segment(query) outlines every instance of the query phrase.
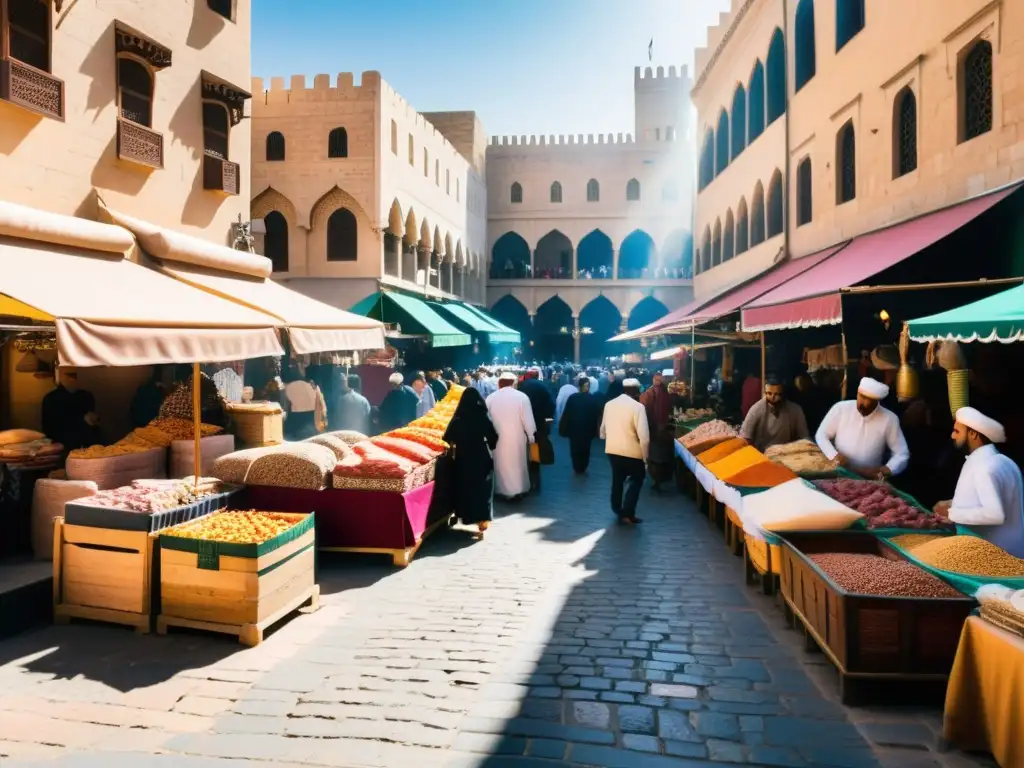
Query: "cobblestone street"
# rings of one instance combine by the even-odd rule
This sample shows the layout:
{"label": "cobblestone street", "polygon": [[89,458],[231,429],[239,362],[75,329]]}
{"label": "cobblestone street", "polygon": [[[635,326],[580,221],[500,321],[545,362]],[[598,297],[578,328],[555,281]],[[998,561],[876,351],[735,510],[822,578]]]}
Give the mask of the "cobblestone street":
{"label": "cobblestone street", "polygon": [[388,558],[357,556],[321,558],[322,608],[315,614],[295,617],[255,649],[242,650],[228,637],[178,633],[162,638],[99,625],[42,628],[0,644],[0,765],[223,767],[258,761],[268,765],[383,766],[398,768],[538,768],[559,764],[613,768],[666,768],[731,763],[771,766],[851,768],[958,768],[988,763],[937,749],[941,712],[843,708],[838,702],[838,682],[823,655],[804,652],[802,635],[785,627],[780,607],[744,584],[742,562],[728,554],[719,536],[675,490],[659,497],[644,488],[638,528],[610,526],[608,465],[596,450],[589,477],[575,478],[568,467],[566,445],[559,444],[559,465],[545,469],[543,495],[514,506],[498,506],[498,519],[481,543],[460,528],[440,533],[426,544],[406,571],[394,571]]}

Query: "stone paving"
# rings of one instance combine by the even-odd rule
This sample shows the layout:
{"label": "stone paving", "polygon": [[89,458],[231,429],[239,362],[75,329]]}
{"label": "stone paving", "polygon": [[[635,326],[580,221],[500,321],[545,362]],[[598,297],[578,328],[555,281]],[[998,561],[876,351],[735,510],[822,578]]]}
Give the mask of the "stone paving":
{"label": "stone paving", "polygon": [[604,456],[596,455],[588,477],[573,477],[560,444],[558,466],[545,468],[544,496],[499,509],[499,518],[481,543],[457,528],[429,540],[408,569],[394,572],[388,560],[369,557],[321,558],[319,575],[325,598],[318,613],[293,618],[257,648],[241,650],[230,638],[197,634],[142,636],[96,624],[46,628],[0,643],[0,765],[171,767],[258,765],[372,766],[383,768],[542,768],[559,764],[611,768],[691,768],[721,764],[845,768],[960,768],[992,765],[982,759],[937,750],[941,712],[872,708],[850,709],[839,705],[837,679],[820,654],[807,654],[800,635],[786,628],[777,602],[745,586],[741,564],[681,495],[643,492],[639,528],[613,526],[606,497],[610,479]]}

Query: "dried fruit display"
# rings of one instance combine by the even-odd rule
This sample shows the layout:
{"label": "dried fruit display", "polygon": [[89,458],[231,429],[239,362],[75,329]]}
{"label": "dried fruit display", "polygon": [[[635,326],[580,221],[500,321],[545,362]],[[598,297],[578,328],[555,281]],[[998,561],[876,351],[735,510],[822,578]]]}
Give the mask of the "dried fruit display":
{"label": "dried fruit display", "polygon": [[370,479],[377,478],[404,479],[411,469],[388,459],[377,457],[365,457],[356,453],[341,461],[335,466],[333,473],[335,477],[344,477]]}
{"label": "dried fruit display", "polygon": [[247,472],[246,484],[317,490],[325,488],[331,472],[337,461],[331,450],[323,446],[309,443],[286,443],[280,446],[275,446],[254,461]]}
{"label": "dried fruit display", "polygon": [[365,460],[381,462],[389,462],[398,466],[405,475],[420,466],[420,462],[409,459],[391,452],[385,448],[376,445],[370,441],[365,441],[354,446],[353,447],[354,452]]}
{"label": "dried fruit display", "polygon": [[[193,422],[175,417],[160,417],[150,422],[146,427],[137,428],[117,442],[109,446],[97,445],[82,449],[71,451],[69,457],[75,459],[91,459],[106,458],[168,447],[176,440],[192,440],[194,436],[194,426]],[[207,424],[200,424],[200,436],[205,437],[215,435],[223,431],[221,427]]]}
{"label": "dried fruit display", "polygon": [[217,512],[203,518],[165,530],[161,535],[227,543],[258,544],[269,540],[293,527],[296,523],[295,516],[254,510],[242,511],[229,510]]}
{"label": "dried fruit display", "polygon": [[417,419],[410,423],[409,427],[420,427],[435,430],[443,433],[446,430],[448,422],[442,421],[433,415],[433,410],[426,415]]}
{"label": "dried fruit display", "polygon": [[433,460],[440,454],[434,450],[416,442],[388,435],[371,438],[371,443],[393,454],[410,460],[421,465]]}
{"label": "dried fruit display", "polygon": [[953,527],[945,520],[909,503],[895,493],[885,484],[881,482],[857,479],[840,478],[836,479],[814,481],[815,486],[824,493],[863,514],[868,529],[895,528],[930,530],[949,530]]}
{"label": "dried fruit display", "polygon": [[995,578],[1015,578],[1024,577],[1024,560],[1014,557],[999,547],[979,537],[967,535],[942,537],[916,546],[913,550],[913,556],[922,562],[939,570]]}
{"label": "dried fruit display", "polygon": [[847,592],[859,594],[900,597],[958,598],[963,595],[936,577],[908,562],[891,560],[874,554],[830,553],[807,555],[816,565]]}
{"label": "dried fruit display", "polygon": [[101,491],[80,502],[85,505],[146,513],[160,512],[188,505],[219,490],[208,484],[197,491],[193,482],[181,480],[147,481],[134,481],[132,485]]}
{"label": "dried fruit display", "polygon": [[419,428],[406,427],[386,433],[387,436],[399,438],[410,441],[415,442],[439,453],[443,453],[449,447],[448,443],[441,439],[441,433],[435,430],[430,430]]}
{"label": "dried fruit display", "polygon": [[735,429],[725,422],[717,419],[702,424],[686,435],[679,439],[682,445],[687,448],[709,440],[719,438],[726,439],[738,436]]}

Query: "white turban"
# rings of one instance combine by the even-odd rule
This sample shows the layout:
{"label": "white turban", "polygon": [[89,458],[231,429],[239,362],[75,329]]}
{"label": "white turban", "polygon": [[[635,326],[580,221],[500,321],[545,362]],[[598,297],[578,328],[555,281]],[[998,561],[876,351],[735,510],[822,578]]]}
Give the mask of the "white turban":
{"label": "white turban", "polygon": [[511,372],[503,372],[498,378],[499,381],[507,381],[516,382],[516,375]]}
{"label": "white turban", "polygon": [[884,400],[888,395],[890,390],[888,386],[870,377],[865,377],[860,380],[858,389],[858,393],[875,400]]}
{"label": "white turban", "polygon": [[967,427],[973,429],[987,438],[994,443],[1002,443],[1006,441],[1005,429],[1000,423],[986,416],[973,407],[963,407],[956,410],[955,421]]}
{"label": "white turban", "polygon": [[392,374],[389,378],[389,383],[395,386],[399,386],[403,383],[404,379],[403,375],[397,372]]}
{"label": "white turban", "polygon": [[622,382],[623,389],[629,388],[633,388],[640,389],[641,385],[638,379],[634,378],[629,378]]}

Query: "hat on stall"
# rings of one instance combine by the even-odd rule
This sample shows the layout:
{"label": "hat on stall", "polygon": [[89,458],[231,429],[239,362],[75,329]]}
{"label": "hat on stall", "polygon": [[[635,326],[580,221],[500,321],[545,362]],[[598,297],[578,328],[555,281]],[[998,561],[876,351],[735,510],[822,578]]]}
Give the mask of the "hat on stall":
{"label": "hat on stall", "polygon": [[404,381],[404,376],[400,373],[397,372],[390,375],[389,379],[389,383],[395,386],[400,386]]}
{"label": "hat on stall", "polygon": [[983,435],[994,443],[1002,443],[1006,441],[1006,436],[1004,426],[992,418],[986,416],[976,409],[970,406],[959,408],[955,414],[955,421]]}
{"label": "hat on stall", "polygon": [[872,365],[876,370],[881,371],[897,370],[900,365],[900,357],[895,345],[881,345],[877,347],[871,352],[870,357]]}
{"label": "hat on stall", "polygon": [[640,389],[641,385],[638,379],[634,378],[630,378],[623,381],[622,385],[624,389],[633,389],[631,388]]}
{"label": "hat on stall", "polygon": [[860,381],[857,393],[876,400],[884,400],[888,395],[890,390],[888,386],[870,377],[863,377]]}
{"label": "hat on stall", "polygon": [[499,381],[508,381],[515,382],[517,378],[513,372],[509,371],[504,371],[498,378]]}

